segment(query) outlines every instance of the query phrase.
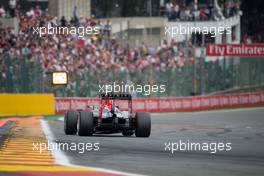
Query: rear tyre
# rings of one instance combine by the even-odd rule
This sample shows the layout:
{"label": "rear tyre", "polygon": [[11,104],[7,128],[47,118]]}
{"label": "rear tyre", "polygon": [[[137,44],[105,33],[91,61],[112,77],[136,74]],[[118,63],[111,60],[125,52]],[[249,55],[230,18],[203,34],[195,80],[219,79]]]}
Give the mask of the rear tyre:
{"label": "rear tyre", "polygon": [[125,136],[127,136],[128,137],[133,135],[134,133],[134,131],[130,130],[128,131],[122,131],[122,135]]}
{"label": "rear tyre", "polygon": [[69,110],[65,113],[64,120],[64,131],[66,135],[73,135],[77,133],[77,127],[78,113],[74,110]]}
{"label": "rear tyre", "polygon": [[136,128],[135,133],[136,137],[149,137],[151,132],[151,121],[150,114],[145,112],[137,112],[136,115]]}
{"label": "rear tyre", "polygon": [[78,135],[81,136],[89,136],[93,135],[94,131],[93,117],[93,113],[90,111],[80,111],[79,114],[78,131]]}

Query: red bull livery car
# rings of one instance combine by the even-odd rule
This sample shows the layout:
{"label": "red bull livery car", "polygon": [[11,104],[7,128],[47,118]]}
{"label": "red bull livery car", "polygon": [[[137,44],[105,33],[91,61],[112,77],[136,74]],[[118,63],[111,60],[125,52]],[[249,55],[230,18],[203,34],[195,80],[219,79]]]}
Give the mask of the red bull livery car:
{"label": "red bull livery car", "polygon": [[[121,133],[125,136],[131,136],[135,134],[136,137],[149,137],[151,132],[151,118],[149,113],[143,112],[132,112],[132,96],[129,94],[102,94],[100,97],[100,102],[99,106],[94,106],[88,110],[83,110],[78,112],[74,110],[69,110],[65,113],[64,122],[64,130],[66,135],[73,135],[77,133],[81,136],[90,136],[97,133],[102,134]],[[117,104],[121,102],[123,106],[125,101],[127,106],[120,108]]]}

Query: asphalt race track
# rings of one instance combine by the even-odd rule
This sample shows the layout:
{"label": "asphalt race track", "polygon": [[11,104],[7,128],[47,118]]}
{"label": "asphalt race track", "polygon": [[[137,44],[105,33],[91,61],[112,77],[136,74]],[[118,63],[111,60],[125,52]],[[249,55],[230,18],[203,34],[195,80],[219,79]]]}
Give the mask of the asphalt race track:
{"label": "asphalt race track", "polygon": [[[133,173],[148,175],[169,175],[173,176],[178,175],[240,175],[263,175],[264,171],[264,108],[252,108],[250,109],[220,110],[216,111],[184,113],[172,113],[152,114],[152,132],[150,138],[123,137],[121,134],[109,135],[97,135],[90,137],[80,137],[76,135],[66,136],[63,131],[63,121],[56,119],[48,120],[48,124],[57,142],[78,143],[100,143],[100,151],[85,151],[83,154],[76,151],[66,151],[64,152],[72,164],[86,166],[99,167]],[[219,142],[232,143],[232,149],[228,151],[217,151],[214,155],[208,151],[174,151],[174,153],[165,150],[165,143],[176,143],[180,140],[200,143],[207,142]]]}

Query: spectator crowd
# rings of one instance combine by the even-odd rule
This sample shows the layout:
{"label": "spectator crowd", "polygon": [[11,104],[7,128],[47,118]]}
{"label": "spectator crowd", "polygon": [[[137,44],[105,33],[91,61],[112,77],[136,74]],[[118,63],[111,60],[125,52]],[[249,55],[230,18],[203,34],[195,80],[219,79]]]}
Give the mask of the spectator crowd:
{"label": "spectator crowd", "polygon": [[[83,76],[101,73],[117,72],[128,73],[132,71],[136,72],[149,69],[150,68],[156,71],[164,71],[169,68],[180,68],[187,64],[191,64],[194,60],[191,43],[185,42],[180,43],[172,40],[170,41],[162,40],[157,48],[148,47],[144,42],[139,46],[135,48],[131,48],[128,46],[124,46],[118,42],[115,38],[110,35],[111,24],[109,20],[104,22],[96,20],[94,16],[90,18],[80,18],[73,16],[69,21],[64,17],[60,18],[49,15],[47,10],[42,10],[37,6],[18,16],[20,21],[18,33],[10,28],[4,28],[0,29],[0,69],[2,74],[0,78],[3,81],[6,77],[6,71],[11,69],[5,63],[3,58],[7,53],[11,58],[20,59],[25,59],[30,63],[39,63],[44,74],[53,71],[66,71]],[[44,27],[49,25],[54,27],[63,26],[84,26],[84,27],[96,25],[100,27],[100,34],[86,36],[81,38],[75,35],[45,35],[41,37],[33,34],[33,27]],[[12,64],[12,70],[18,69],[22,65],[16,64]]]}
{"label": "spectator crowd", "polygon": [[201,21],[216,20],[220,20],[225,17],[229,17],[239,13],[240,9],[240,1],[238,0],[227,0],[226,2],[222,2],[220,3],[220,7],[215,6],[214,1],[210,0],[208,0],[208,4],[196,4],[195,6],[194,1],[193,1],[186,5],[180,4],[179,1],[175,0],[160,0],[160,9],[161,15],[166,15],[164,16],[168,17],[169,21]]}
{"label": "spectator crowd", "polygon": [[[192,56],[191,48],[191,44],[187,42],[190,47],[188,51],[183,50],[187,43],[179,43],[173,40],[170,41],[162,40],[157,48],[152,48],[143,43],[138,47],[134,48],[130,48],[126,46],[122,46],[117,40],[110,36],[109,31],[110,25],[109,21],[104,22],[96,21],[94,17],[87,19],[80,19],[73,17],[69,22],[63,17],[59,19],[48,14],[47,11],[42,11],[37,5],[37,7],[20,16],[19,30],[17,34],[13,29],[9,28],[1,29],[1,36],[0,40],[1,50],[1,54],[7,52],[13,56],[22,56],[38,54],[45,70],[51,69],[62,70],[72,70],[75,68],[89,66],[93,68],[129,70],[130,68],[141,69],[150,65],[151,65],[158,69],[170,67],[179,67],[185,63],[185,55]],[[40,26],[38,27],[49,26],[86,26],[96,25],[100,26],[101,31],[98,36],[86,36],[82,38],[72,35],[47,35],[40,37],[33,34],[33,27]]]}

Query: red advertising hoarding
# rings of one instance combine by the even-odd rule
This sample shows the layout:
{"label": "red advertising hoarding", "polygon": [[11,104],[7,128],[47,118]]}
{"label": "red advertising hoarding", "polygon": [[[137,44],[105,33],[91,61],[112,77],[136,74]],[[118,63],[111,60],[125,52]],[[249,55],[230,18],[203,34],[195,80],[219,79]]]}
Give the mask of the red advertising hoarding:
{"label": "red advertising hoarding", "polygon": [[[243,93],[223,95],[205,96],[184,97],[180,98],[137,98],[133,99],[133,110],[136,111],[159,112],[188,111],[207,110],[234,107],[261,106],[264,106],[264,92],[256,92],[254,93]],[[71,97],[73,98],[56,98],[55,105],[55,109],[57,114],[61,114],[70,109],[74,109],[78,110],[87,109],[88,105],[99,105],[99,98],[77,98]]]}

